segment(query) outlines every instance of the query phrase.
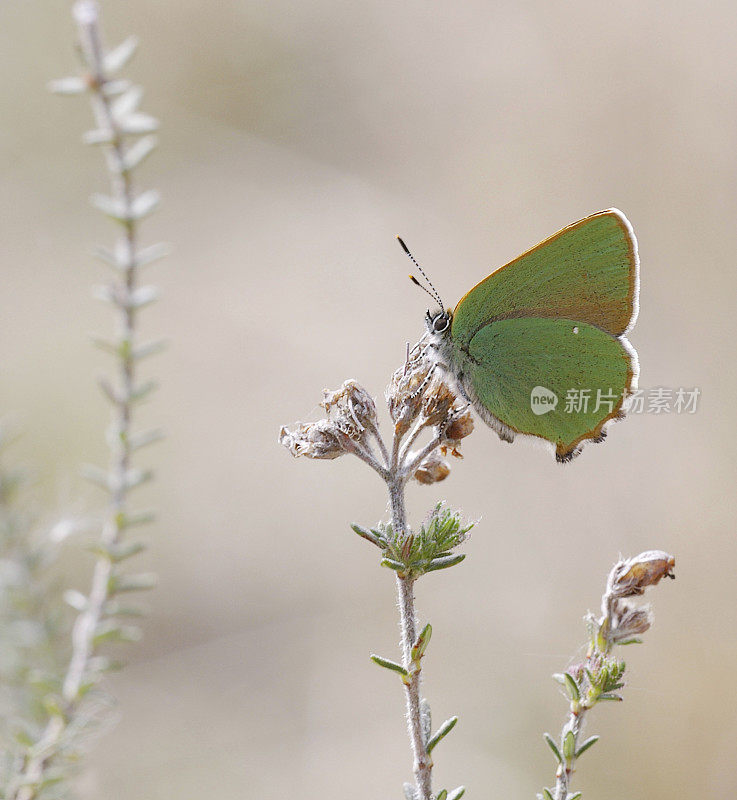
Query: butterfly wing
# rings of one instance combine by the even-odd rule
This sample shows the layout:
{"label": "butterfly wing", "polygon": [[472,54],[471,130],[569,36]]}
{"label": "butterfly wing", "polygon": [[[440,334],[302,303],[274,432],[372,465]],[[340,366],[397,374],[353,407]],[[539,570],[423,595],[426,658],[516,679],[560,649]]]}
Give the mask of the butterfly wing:
{"label": "butterfly wing", "polygon": [[568,226],[493,273],[470,290],[458,303],[453,315],[452,334],[454,342],[465,348],[480,327],[498,319],[518,317],[564,318],[593,324],[615,336],[624,335],[634,324],[637,312],[638,280],[638,265],[637,244],[631,226],[623,213],[614,208],[595,214]]}
{"label": "butterfly wing", "polygon": [[590,324],[561,319],[515,318],[496,321],[482,328],[472,339],[468,353],[470,365],[465,378],[466,390],[483,417],[498,430],[495,419],[513,432],[541,437],[555,444],[557,460],[565,461],[576,455],[583,439],[601,439],[607,422],[621,415],[623,402],[632,385],[634,374],[632,349],[619,339]]}
{"label": "butterfly wing", "polygon": [[[454,311],[451,333],[453,348],[462,367],[461,383],[485,420],[505,439],[517,432],[541,437],[555,444],[557,459],[568,460],[578,453],[585,439],[601,440],[607,422],[622,415],[623,400],[636,383],[638,367],[635,351],[624,336],[637,318],[638,262],[636,239],[624,214],[612,208],[572,224],[486,278],[463,297]],[[533,406],[533,389],[545,390],[557,399],[555,408]]]}

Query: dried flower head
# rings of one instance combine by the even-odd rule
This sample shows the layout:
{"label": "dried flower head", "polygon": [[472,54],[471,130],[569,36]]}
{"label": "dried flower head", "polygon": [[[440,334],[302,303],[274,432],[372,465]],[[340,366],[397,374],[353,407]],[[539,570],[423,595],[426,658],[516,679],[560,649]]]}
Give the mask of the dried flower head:
{"label": "dried flower head", "polygon": [[450,465],[436,451],[426,457],[415,472],[414,477],[419,483],[427,485],[444,480],[450,473]]}
{"label": "dried flower head", "polygon": [[443,455],[449,454],[457,458],[463,458],[459,449],[461,440],[472,433],[474,429],[474,424],[472,415],[470,411],[470,407],[467,405],[452,410],[449,422],[443,431],[443,440],[440,448]]}
{"label": "dried flower head", "polygon": [[674,557],[662,551],[655,550],[644,552],[628,560],[619,562],[612,570],[609,576],[607,588],[607,594],[612,598],[619,598],[642,595],[646,587],[655,585],[664,577],[674,578],[673,570],[675,565]]}
{"label": "dried flower head", "polygon": [[649,606],[636,606],[626,601],[622,601],[617,604],[615,619],[611,620],[608,636],[609,641],[614,644],[624,642],[640,635],[645,632],[651,627],[653,620],[652,612]]}
{"label": "dried flower head", "polygon": [[450,411],[457,399],[456,394],[445,381],[441,378],[436,373],[423,394],[422,409],[425,426],[439,426],[447,422]]}
{"label": "dried flower head", "polygon": [[324,390],[324,398],[321,404],[340,431],[354,440],[360,440],[367,430],[374,430],[377,424],[376,407],[373,399],[367,391],[354,380],[350,379],[345,381],[339,389],[334,391]]}
{"label": "dried flower head", "polygon": [[472,433],[474,429],[474,421],[468,405],[459,410],[449,423],[444,432],[445,438],[445,442],[450,445],[458,442]]}
{"label": "dried flower head", "polygon": [[395,424],[395,434],[400,437],[406,433],[414,420],[418,417],[423,405],[423,393],[431,378],[432,365],[417,345],[408,355],[404,365],[395,371],[385,393],[386,400],[390,415]]}
{"label": "dried flower head", "polygon": [[278,442],[288,449],[294,457],[304,456],[315,459],[333,459],[342,455],[346,452],[340,432],[330,420],[324,419],[316,422],[304,423],[298,421],[292,429],[285,426],[281,428]]}

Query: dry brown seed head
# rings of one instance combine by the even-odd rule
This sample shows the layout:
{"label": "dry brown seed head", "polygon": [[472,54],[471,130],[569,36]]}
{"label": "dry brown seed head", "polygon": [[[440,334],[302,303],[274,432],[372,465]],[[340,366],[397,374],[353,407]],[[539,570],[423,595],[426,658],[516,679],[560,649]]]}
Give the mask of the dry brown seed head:
{"label": "dry brown seed head", "polygon": [[415,479],[420,483],[426,485],[441,481],[448,477],[450,470],[450,465],[435,452],[427,456],[420,465],[414,474]]}
{"label": "dry brown seed head", "polygon": [[333,459],[342,455],[346,452],[341,442],[340,433],[332,422],[328,420],[320,420],[316,422],[306,423],[297,422],[293,428],[281,427],[279,442],[291,452],[294,457],[302,456],[317,459]]}

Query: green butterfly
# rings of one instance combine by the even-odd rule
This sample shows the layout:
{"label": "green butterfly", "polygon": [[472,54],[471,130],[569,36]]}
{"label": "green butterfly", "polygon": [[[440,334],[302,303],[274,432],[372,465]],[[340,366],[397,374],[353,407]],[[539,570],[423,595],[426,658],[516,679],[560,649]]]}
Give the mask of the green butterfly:
{"label": "green butterfly", "polygon": [[639,265],[636,239],[629,221],[618,209],[608,209],[575,222],[489,275],[462,297],[453,311],[444,308],[439,296],[429,282],[441,311],[425,314],[429,337],[428,351],[439,367],[454,378],[459,390],[503,441],[512,442],[517,434],[536,436],[553,444],[557,461],[566,462],[577,456],[586,440],[603,441],[606,423],[624,417],[624,401],[636,386],[638,371],[637,353],[625,337],[634,325],[638,313]]}

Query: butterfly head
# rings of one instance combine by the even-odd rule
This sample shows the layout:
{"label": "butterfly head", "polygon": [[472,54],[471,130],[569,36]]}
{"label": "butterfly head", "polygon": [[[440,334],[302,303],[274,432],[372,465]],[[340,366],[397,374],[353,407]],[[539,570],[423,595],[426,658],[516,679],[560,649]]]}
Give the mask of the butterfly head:
{"label": "butterfly head", "polygon": [[433,314],[429,309],[425,316],[425,322],[429,333],[434,336],[444,336],[449,331],[452,320],[452,311],[442,309]]}

